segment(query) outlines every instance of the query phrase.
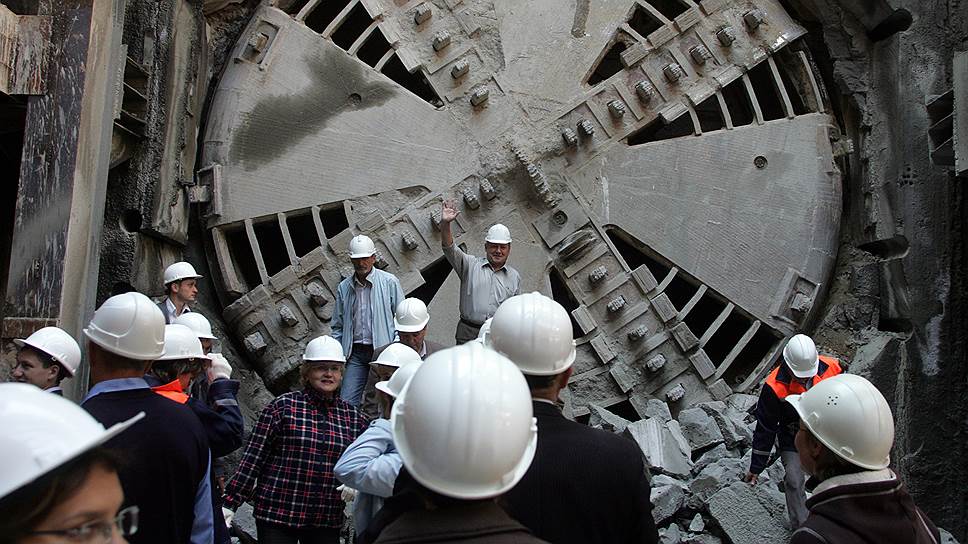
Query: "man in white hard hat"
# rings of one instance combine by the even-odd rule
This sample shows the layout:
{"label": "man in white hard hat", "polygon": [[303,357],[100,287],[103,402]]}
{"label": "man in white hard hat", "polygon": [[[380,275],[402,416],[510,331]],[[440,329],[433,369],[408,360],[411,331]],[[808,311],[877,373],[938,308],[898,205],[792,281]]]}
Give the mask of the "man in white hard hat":
{"label": "man in white hard hat", "polygon": [[15,339],[14,343],[19,347],[16,357],[16,364],[11,371],[11,381],[32,384],[48,392],[63,396],[63,392],[60,386],[62,380],[73,376],[81,362],[81,351],[76,341],[65,331],[56,327],[44,327],[24,339]]}
{"label": "man in white hard hat", "polygon": [[[394,317],[394,325],[399,339],[398,343],[408,347],[416,352],[421,360],[443,348],[438,344],[426,340],[427,329],[430,318],[427,308],[424,302],[416,298],[407,298],[397,306]],[[380,381],[388,380],[393,371],[398,365],[392,365],[381,362],[384,351],[395,344],[391,344],[375,349],[374,354],[375,359],[370,365],[368,376],[363,398],[362,407],[363,413],[372,419],[378,417],[380,413],[375,385]],[[399,358],[394,356],[390,359],[395,361]]]}
{"label": "man in white hard hat", "polygon": [[493,317],[488,340],[490,347],[515,362],[527,381],[538,428],[538,445],[533,463],[519,483],[504,496],[507,512],[540,538],[556,543],[614,543],[621,542],[658,543],[658,535],[651,512],[650,485],[641,453],[631,440],[566,419],[558,408],[559,394],[567,385],[576,355],[572,326],[568,312],[554,300],[535,292],[513,297],[504,302]]}
{"label": "man in white hard hat", "polygon": [[354,269],[354,274],[340,282],[337,289],[335,305],[331,322],[331,336],[342,344],[347,361],[340,394],[341,398],[353,406],[360,406],[368,374],[369,362],[373,360],[374,347],[389,344],[394,340],[395,331],[393,319],[395,307],[405,298],[398,278],[392,274],[375,268],[376,248],[372,240],[364,235],[357,235],[349,243],[349,253]]}
{"label": "man in white hard hat", "polygon": [[165,398],[152,391],[143,377],[153,361],[164,355],[165,318],[158,307],[144,295],[132,292],[111,297],[99,308],[85,329],[92,386],[81,406],[104,425],[109,426],[129,419],[141,411],[147,415],[141,423],[107,445],[124,453],[126,463],[119,472],[126,503],[136,505],[141,509],[139,533],[129,539],[133,544],[182,542],[211,543],[214,535],[209,447],[204,428],[190,408]]}
{"label": "man in white hard hat", "polygon": [[792,406],[784,401],[789,395],[802,393],[824,380],[843,373],[838,359],[819,355],[814,340],[803,334],[797,334],[790,339],[782,351],[783,362],[768,375],[761,390],[755,412],[757,423],[754,431],[750,469],[743,480],[753,485],[757,483],[759,474],[769,466],[775,443],[785,471],[784,484],[788,515],[793,530],[802,525],[807,516],[805,478],[794,440],[798,417]]}
{"label": "man in white hard hat", "polygon": [[334,468],[335,477],[346,486],[358,492],[353,504],[353,517],[355,533],[361,536],[375,515],[382,507],[384,500],[392,495],[395,482],[403,463],[394,443],[389,419],[394,400],[400,396],[421,363],[419,358],[403,364],[392,373],[388,380],[378,382],[375,387],[379,393],[382,412],[372,420],[369,427],[345,450]]}
{"label": "man in white hard hat", "polygon": [[475,542],[497,544],[545,542],[529,534],[526,528],[508,516],[494,500],[516,485],[531,464],[537,444],[537,434],[527,384],[515,365],[503,356],[476,343],[438,351],[420,365],[391,410],[391,425],[394,443],[413,482],[413,491],[419,499],[411,510],[403,513],[384,527],[375,542]]}
{"label": "man in white hard hat", "polygon": [[164,315],[166,324],[172,323],[174,318],[191,311],[189,304],[196,301],[198,291],[197,280],[203,277],[197,273],[191,264],[183,261],[174,263],[166,268],[164,272],[164,283],[166,294],[165,299],[158,304]]}
{"label": "man in white hard hat", "polygon": [[478,338],[479,331],[485,320],[493,316],[499,306],[509,297],[520,294],[520,273],[506,264],[511,250],[511,235],[509,229],[501,223],[490,227],[485,237],[484,249],[486,257],[482,258],[469,255],[456,246],[450,225],[460,213],[454,200],[445,200],[442,205],[440,226],[442,250],[446,258],[461,280],[459,303],[460,319],[456,329],[455,338],[458,345]]}
{"label": "man in white hard hat", "polygon": [[893,415],[886,400],[872,383],[860,376],[841,374],[824,381],[802,394],[791,394],[785,398],[801,419],[795,441],[802,466],[812,476],[811,483],[817,483],[807,504],[810,513],[801,527],[794,532],[791,544],[810,544],[858,542],[934,544],[942,541],[938,529],[916,505],[898,477],[889,467],[894,435]]}

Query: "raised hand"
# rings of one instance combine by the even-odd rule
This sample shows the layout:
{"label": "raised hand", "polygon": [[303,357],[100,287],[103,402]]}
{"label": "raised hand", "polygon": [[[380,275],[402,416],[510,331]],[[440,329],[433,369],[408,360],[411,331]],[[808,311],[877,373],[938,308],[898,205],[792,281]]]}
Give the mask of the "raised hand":
{"label": "raised hand", "polygon": [[449,223],[456,219],[460,212],[457,207],[455,199],[447,199],[442,202],[441,215],[441,222]]}

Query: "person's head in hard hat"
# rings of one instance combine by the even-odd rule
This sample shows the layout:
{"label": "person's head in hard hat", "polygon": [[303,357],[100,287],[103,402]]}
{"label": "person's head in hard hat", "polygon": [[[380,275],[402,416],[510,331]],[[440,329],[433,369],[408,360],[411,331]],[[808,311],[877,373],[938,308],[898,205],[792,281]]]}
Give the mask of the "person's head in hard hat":
{"label": "person's head in hard hat", "polygon": [[820,358],[815,342],[809,336],[802,334],[796,334],[789,340],[783,350],[783,361],[790,372],[792,379],[805,387],[818,373]]}
{"label": "person's head in hard hat", "polygon": [[349,248],[350,258],[354,269],[354,273],[359,281],[365,280],[372,270],[376,262],[376,248],[374,242],[370,237],[363,235],[357,235],[350,241]]}
{"label": "person's head in hard hat", "polygon": [[491,321],[486,338],[487,345],[512,360],[526,377],[533,398],[557,402],[560,391],[566,387],[573,371],[572,366],[577,356],[571,320],[567,311],[557,301],[536,292],[510,297],[499,307]]}
{"label": "person's head in hard hat", "polygon": [[0,540],[13,543],[54,542],[125,542],[124,538],[137,530],[138,509],[135,505],[121,510],[124,497],[118,475],[116,457],[103,447],[104,443],[119,434],[142,417],[142,413],[107,430],[83,409],[72,402],[24,384],[0,384],[0,427],[4,430],[0,439]]}
{"label": "person's head in hard hat", "polygon": [[167,298],[166,303],[170,303],[168,315],[168,321],[177,317],[183,313],[188,306],[196,301],[198,290],[197,280],[202,278],[190,263],[184,262],[178,262],[167,267],[164,273],[164,282]]}
{"label": "person's head in hard hat", "polygon": [[202,371],[208,359],[195,332],[187,326],[179,324],[165,325],[165,337],[164,352],[162,356],[155,360],[146,376],[146,380],[153,389],[163,394],[167,392],[180,393],[175,400],[182,402],[188,399],[184,394],[188,393],[191,384]]}
{"label": "person's head in hard hat", "polygon": [[[537,434],[527,384],[516,366],[504,356],[477,343],[470,343],[433,353],[416,370],[391,410],[392,437],[423,506],[405,513],[384,528],[376,542],[429,540],[431,535],[440,540],[467,538],[471,535],[511,542],[542,542],[528,534],[527,530],[508,516],[493,500],[516,485],[531,464],[537,443]],[[453,529],[440,529],[444,523]]]}
{"label": "person's head in hard hat", "polygon": [[[381,381],[375,384],[376,390],[386,392],[379,387],[381,383],[387,386],[387,383],[398,370],[403,367],[412,364],[420,364],[422,360],[419,354],[411,347],[402,343],[394,343],[385,348],[371,365],[375,370]],[[385,413],[385,417],[390,417],[386,411],[388,405],[385,395],[379,395],[378,401],[381,408],[381,412]]]}
{"label": "person's head in hard hat", "polygon": [[305,348],[300,373],[303,385],[314,390],[326,398],[333,398],[341,386],[346,361],[341,344],[331,337],[323,335],[316,338],[309,342]]}
{"label": "person's head in hard hat", "polygon": [[425,352],[425,340],[430,317],[426,304],[418,298],[407,298],[400,302],[395,310],[394,325],[400,342],[421,354]]}
{"label": "person's head in hard hat", "polygon": [[164,354],[165,322],[164,313],[149,299],[140,293],[130,292],[111,297],[100,306],[84,331],[87,341],[87,350],[91,371],[91,381],[95,384],[108,380],[130,378],[142,378],[152,362]]}
{"label": "person's head in hard hat", "polygon": [[206,358],[202,360],[202,366],[206,373],[206,377],[209,383],[213,383],[219,379],[230,379],[232,372],[232,367],[222,354],[212,352],[216,340],[210,322],[200,312],[187,312],[176,318],[173,323],[186,326],[194,331],[200,342]]}
{"label": "person's head in hard hat", "polygon": [[16,363],[11,372],[11,381],[30,384],[49,392],[62,395],[62,391],[59,386],[62,380],[73,376],[81,362],[81,351],[76,341],[65,331],[56,327],[44,327],[24,339],[15,339],[14,343],[19,347],[16,357]]}
{"label": "person's head in hard hat", "polygon": [[807,503],[810,513],[804,524],[794,534],[792,543],[861,541],[870,542],[940,542],[938,530],[916,506],[895,473],[889,469],[894,433],[893,415],[885,398],[871,382],[857,375],[841,374],[820,382],[802,394],[789,395],[785,399],[798,414],[800,422],[795,441],[802,468],[818,483]]}
{"label": "person's head in hard hat", "polygon": [[488,262],[494,270],[498,270],[504,267],[511,252],[511,234],[509,230],[505,225],[499,223],[490,227],[486,233],[484,247]]}

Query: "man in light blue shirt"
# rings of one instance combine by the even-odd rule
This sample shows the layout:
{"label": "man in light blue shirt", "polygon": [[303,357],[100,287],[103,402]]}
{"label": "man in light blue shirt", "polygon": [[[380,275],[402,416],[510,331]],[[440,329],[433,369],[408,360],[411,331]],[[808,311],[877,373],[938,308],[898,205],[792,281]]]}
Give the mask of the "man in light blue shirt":
{"label": "man in light blue shirt", "polygon": [[395,340],[394,309],[405,298],[398,277],[374,267],[376,260],[376,248],[372,240],[364,235],[357,235],[350,242],[349,251],[355,274],[340,282],[337,290],[330,335],[341,343],[347,360],[340,397],[355,407],[360,405],[374,346],[383,346]]}

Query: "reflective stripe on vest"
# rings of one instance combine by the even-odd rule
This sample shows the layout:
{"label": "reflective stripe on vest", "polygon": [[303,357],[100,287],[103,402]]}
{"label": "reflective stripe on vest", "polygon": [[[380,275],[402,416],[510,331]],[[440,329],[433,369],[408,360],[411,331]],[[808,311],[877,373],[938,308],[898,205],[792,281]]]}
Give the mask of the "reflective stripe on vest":
{"label": "reflective stripe on vest", "polygon": [[[792,380],[787,383],[778,380],[777,377],[782,365],[774,369],[768,376],[765,383],[773,390],[777,397],[781,400],[792,394],[803,394],[806,390],[798,380]],[[818,374],[812,378],[812,386],[823,380],[842,373],[842,370],[837,359],[825,356],[820,356],[820,368],[818,368]]]}

